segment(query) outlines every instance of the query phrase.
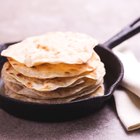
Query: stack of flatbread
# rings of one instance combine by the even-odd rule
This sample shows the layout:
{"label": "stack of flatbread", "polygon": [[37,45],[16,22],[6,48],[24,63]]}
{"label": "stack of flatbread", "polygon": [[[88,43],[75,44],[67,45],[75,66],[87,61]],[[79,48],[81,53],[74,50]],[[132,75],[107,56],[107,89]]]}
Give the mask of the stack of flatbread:
{"label": "stack of flatbread", "polygon": [[96,96],[100,96],[104,95],[103,78],[105,74],[104,66],[99,57],[93,49],[97,44],[96,40],[89,36],[84,34],[79,33],[65,32],[49,32],[48,34],[28,38],[19,43],[9,46],[7,49],[3,51],[1,55],[7,57],[7,61],[4,65],[2,71],[2,77],[4,82],[5,94],[10,97],[15,99],[32,102],[45,103],[51,104],[71,102],[77,100],[90,98]]}

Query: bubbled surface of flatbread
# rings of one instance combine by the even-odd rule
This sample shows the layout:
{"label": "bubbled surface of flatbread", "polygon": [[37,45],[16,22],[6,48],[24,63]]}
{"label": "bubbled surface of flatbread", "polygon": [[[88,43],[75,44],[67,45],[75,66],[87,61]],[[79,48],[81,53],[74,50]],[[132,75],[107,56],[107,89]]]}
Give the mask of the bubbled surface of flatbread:
{"label": "bubbled surface of flatbread", "polygon": [[56,64],[60,63],[73,64],[81,64],[85,63],[91,58],[93,49],[97,44],[97,41],[91,37],[87,35],[79,33],[67,32],[50,32],[44,35],[32,37],[28,38],[21,42],[10,46],[0,54],[3,56],[9,57],[15,60],[20,63],[24,64],[28,67],[30,67],[38,65],[45,63]]}
{"label": "bubbled surface of flatbread", "polygon": [[50,78],[61,77],[70,77],[79,75],[85,72],[90,72],[96,69],[98,64],[99,62],[100,64],[100,59],[98,55],[93,51],[92,57],[89,59],[87,63],[81,64],[66,64],[62,63],[58,64],[48,64],[50,63],[39,65],[40,66],[27,67],[27,66],[16,61],[10,58],[8,58],[9,63],[10,63],[15,70],[24,75],[28,77],[32,77],[42,79]]}

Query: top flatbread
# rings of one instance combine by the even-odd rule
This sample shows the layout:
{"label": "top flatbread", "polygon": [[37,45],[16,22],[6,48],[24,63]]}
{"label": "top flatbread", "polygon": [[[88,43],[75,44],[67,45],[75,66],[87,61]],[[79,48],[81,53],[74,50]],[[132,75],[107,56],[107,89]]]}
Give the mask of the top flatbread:
{"label": "top flatbread", "polygon": [[19,43],[12,45],[2,52],[1,55],[4,56],[9,57],[15,60],[20,63],[24,64],[29,67],[35,66],[38,65],[45,63],[56,64],[60,63],[71,64],[81,64],[85,63],[90,59],[92,55],[93,49],[97,44],[97,41],[95,40],[91,37],[87,35],[79,33],[65,32],[51,32],[44,35],[29,38]]}

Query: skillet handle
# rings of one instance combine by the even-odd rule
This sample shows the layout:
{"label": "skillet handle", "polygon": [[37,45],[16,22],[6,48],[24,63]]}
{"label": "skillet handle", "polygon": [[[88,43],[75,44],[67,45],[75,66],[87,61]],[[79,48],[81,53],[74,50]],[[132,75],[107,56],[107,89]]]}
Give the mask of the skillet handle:
{"label": "skillet handle", "polygon": [[136,34],[140,32],[140,17],[138,18],[129,25],[124,28],[118,33],[114,36],[104,43],[101,45],[104,47],[111,49],[118,45],[124,41],[128,39]]}

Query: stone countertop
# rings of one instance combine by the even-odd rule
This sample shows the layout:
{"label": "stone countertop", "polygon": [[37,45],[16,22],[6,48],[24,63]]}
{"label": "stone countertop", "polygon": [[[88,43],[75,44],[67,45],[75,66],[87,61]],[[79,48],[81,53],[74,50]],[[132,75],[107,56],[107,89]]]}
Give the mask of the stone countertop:
{"label": "stone countertop", "polygon": [[[97,39],[101,42],[104,42],[117,32],[123,27],[140,15],[140,0],[119,0],[115,1],[111,0],[105,0],[101,1],[97,0],[34,0],[26,0],[22,1],[14,0],[0,0],[0,41],[1,43],[21,40],[28,36],[42,34],[49,31],[76,31],[86,33],[91,35]],[[103,108],[96,113],[86,117],[76,120],[68,122],[58,123],[42,123],[29,121],[20,119],[12,116],[8,114],[4,111],[0,109],[0,140],[56,140],[123,140],[139,140],[140,136],[140,129],[133,132],[126,132],[119,120],[116,113],[113,101],[104,106]],[[136,57],[140,60],[139,51],[140,53],[140,43],[139,34],[128,41],[127,41],[121,45],[126,45],[135,53]]]}

